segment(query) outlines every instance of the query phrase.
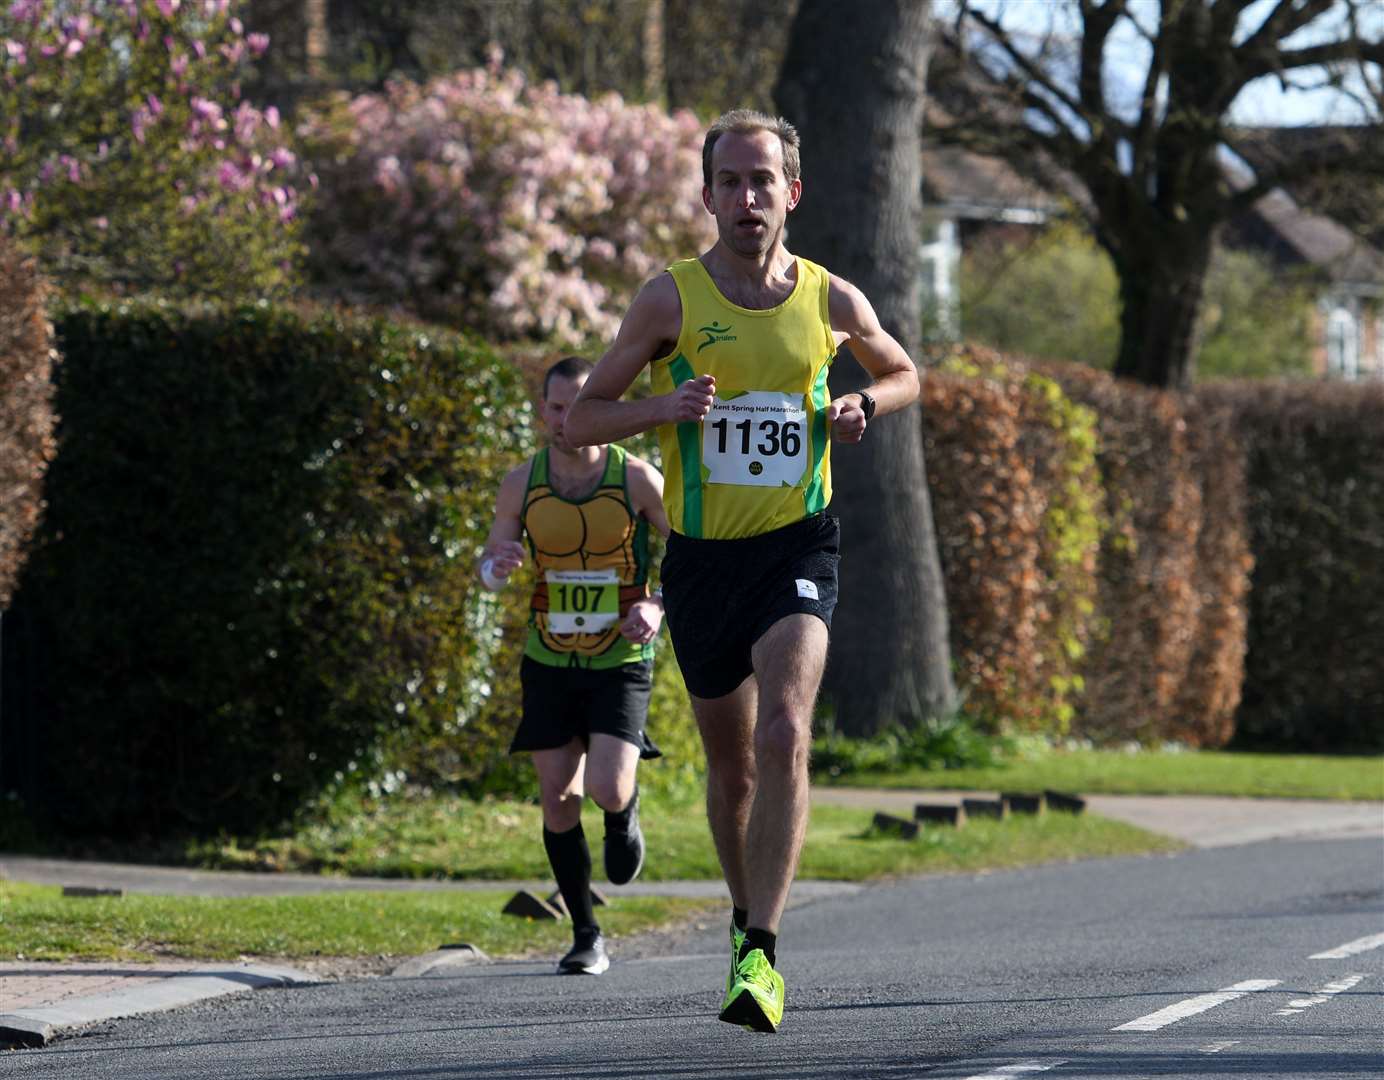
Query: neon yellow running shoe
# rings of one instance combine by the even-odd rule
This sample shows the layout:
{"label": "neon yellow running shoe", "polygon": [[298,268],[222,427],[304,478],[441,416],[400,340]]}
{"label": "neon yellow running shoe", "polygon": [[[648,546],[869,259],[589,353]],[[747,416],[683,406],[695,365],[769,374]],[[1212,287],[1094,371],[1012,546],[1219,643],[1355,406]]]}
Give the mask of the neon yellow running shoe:
{"label": "neon yellow running shoe", "polygon": [[730,966],[727,976],[725,993],[728,997],[734,981],[740,950],[745,938],[745,932],[737,927],[732,920],[730,931],[730,941],[731,945]]}
{"label": "neon yellow running shoe", "polygon": [[765,1033],[775,1033],[782,1018],[785,992],[783,979],[771,966],[762,949],[753,949],[737,964],[735,981],[724,999],[718,1019]]}

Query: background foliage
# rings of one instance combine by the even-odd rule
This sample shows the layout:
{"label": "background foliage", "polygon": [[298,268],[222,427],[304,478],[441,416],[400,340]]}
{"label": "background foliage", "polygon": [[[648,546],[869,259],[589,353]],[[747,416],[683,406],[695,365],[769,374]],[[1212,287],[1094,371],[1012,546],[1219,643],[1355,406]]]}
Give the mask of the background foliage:
{"label": "background foliage", "polygon": [[296,218],[302,189],[308,184],[275,107],[261,111],[240,99],[239,79],[268,42],[263,34],[247,33],[227,0],[76,0],[59,4],[16,0],[0,9],[0,229],[40,255],[45,271],[70,294],[90,286],[125,291],[156,289],[168,295],[247,296],[291,286],[298,250]]}
{"label": "background foliage", "polygon": [[327,12],[329,26],[319,72],[311,75],[306,46],[309,29],[302,0],[247,0],[244,18],[251,29],[268,32],[272,43],[248,91],[257,98],[285,102],[327,90],[380,91],[392,77],[423,81],[464,68],[484,65],[492,45],[498,45],[509,64],[534,80],[552,80],[564,91],[594,98],[613,90],[622,97],[715,115],[731,103],[766,109],[772,105],[771,93],[798,0],[766,0],[753,4],[728,0],[332,0]]}
{"label": "background foliage", "polygon": [[56,357],[52,340],[52,329],[43,308],[44,294],[34,263],[0,238],[0,610],[7,606],[43,505],[43,477],[56,451],[51,377]]}
{"label": "background foliage", "polygon": [[[997,233],[968,242],[961,264],[962,329],[967,339],[1013,354],[1080,362],[1105,371],[1112,367],[1119,345],[1119,284],[1109,256],[1074,222],[1061,222],[1034,234]],[[1217,248],[1207,276],[1205,302],[1200,315],[1200,349],[1195,373],[1198,380],[1304,374],[1310,372],[1312,297],[1308,276],[1273,266],[1263,255]]]}

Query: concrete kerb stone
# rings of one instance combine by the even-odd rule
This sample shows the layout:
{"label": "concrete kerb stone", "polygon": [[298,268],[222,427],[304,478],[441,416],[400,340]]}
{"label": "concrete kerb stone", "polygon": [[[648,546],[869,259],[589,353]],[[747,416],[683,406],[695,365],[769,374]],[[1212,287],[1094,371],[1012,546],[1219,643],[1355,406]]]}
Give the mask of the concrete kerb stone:
{"label": "concrete kerb stone", "polygon": [[483,950],[467,942],[455,945],[451,945],[408,959],[391,972],[391,977],[423,977],[441,969],[472,965],[489,962],[489,958]]}
{"label": "concrete kerb stone", "polygon": [[240,964],[233,967],[214,966],[177,973],[161,979],[113,992],[65,999],[57,1003],[0,1014],[0,1045],[11,1047],[39,1047],[68,1032],[98,1022],[145,1013],[167,1010],[205,999],[254,989],[311,985],[322,981],[296,969],[256,964]]}

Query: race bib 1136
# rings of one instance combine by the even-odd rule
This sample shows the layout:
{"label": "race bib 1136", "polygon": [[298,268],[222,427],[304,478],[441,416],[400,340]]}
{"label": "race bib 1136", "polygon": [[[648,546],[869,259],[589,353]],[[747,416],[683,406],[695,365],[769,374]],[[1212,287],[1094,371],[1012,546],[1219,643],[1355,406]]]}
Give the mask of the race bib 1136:
{"label": "race bib 1136", "polygon": [[707,483],[753,486],[792,486],[800,481],[806,469],[808,445],[807,416],[803,396],[770,391],[748,391],[726,399],[717,397],[704,421],[703,434],[703,462],[709,471]]}

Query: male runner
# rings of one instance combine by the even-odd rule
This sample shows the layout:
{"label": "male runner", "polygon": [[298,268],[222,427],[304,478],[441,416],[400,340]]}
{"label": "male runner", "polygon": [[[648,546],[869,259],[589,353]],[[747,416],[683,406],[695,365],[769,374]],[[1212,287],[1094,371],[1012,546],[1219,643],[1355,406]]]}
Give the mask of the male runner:
{"label": "male runner", "polygon": [[[708,818],[732,900],[732,968],[719,1018],[760,1031],[775,1031],[783,1015],[784,981],[774,968],[777,933],[805,833],[812,712],[826,657],[829,627],[837,596],[838,524],[824,512],[830,497],[830,443],[859,443],[872,417],[903,408],[918,397],[918,371],[856,287],[784,248],[784,220],[802,196],[797,132],[786,121],[739,109],[717,119],[704,138],[702,202],[717,221],[718,241],[698,258],[677,263],[645,285],[634,300],[614,341],[572,406],[565,431],[573,444],[602,443],[657,427],[666,479],[665,504],[672,529],[662,570],[670,630],[708,758]],[[827,368],[843,343],[874,380],[867,390],[829,399]],[[621,401],[623,393],[647,364],[655,394],[643,400]]]}
{"label": "male runner", "polygon": [[496,591],[523,562],[528,550],[538,570],[531,606],[529,634],[521,669],[523,715],[510,752],[531,751],[541,790],[544,847],[573,924],[574,944],[557,966],[561,974],[600,974],[610,966],[590,892],[591,858],[580,822],[584,792],[605,810],[604,862],[608,880],[617,885],[631,881],[642,868],[645,848],[638,820],[637,766],[640,758],[660,755],[645,733],[655,639],[663,618],[662,596],[648,594],[649,524],[666,536],[669,531],[662,503],[662,477],[654,467],[616,446],[573,447],[564,430],[568,409],[592,369],[586,360],[567,356],[545,373],[541,417],[550,434],[550,445],[504,477],[480,568],[483,585]]}

